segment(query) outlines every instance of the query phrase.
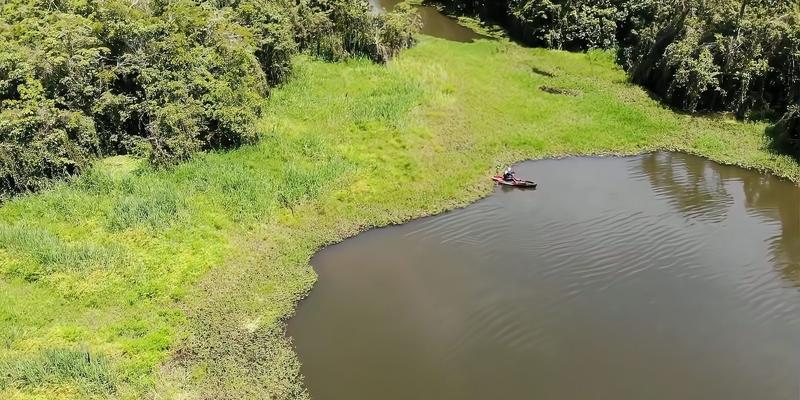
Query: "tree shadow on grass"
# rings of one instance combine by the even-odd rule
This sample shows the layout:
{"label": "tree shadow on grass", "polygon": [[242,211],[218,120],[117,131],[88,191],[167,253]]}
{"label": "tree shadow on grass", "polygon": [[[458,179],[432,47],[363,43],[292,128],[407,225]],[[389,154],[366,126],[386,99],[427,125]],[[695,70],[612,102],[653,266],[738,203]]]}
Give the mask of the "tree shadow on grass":
{"label": "tree shadow on grass", "polygon": [[[775,154],[786,155],[792,157],[796,162],[800,162],[800,140],[797,136],[800,123],[791,121],[781,120],[769,126],[765,130],[765,135],[768,139],[768,149]],[[794,131],[794,135],[790,134]]]}

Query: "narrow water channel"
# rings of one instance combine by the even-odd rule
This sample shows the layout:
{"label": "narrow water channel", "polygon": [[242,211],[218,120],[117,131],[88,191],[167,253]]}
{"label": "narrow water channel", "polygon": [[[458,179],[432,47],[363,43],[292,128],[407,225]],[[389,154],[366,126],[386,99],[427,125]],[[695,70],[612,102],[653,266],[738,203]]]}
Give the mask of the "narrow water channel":
{"label": "narrow water channel", "polygon": [[466,208],[394,227],[372,230],[319,252],[312,261],[320,279],[289,325],[312,398],[317,400],[354,399],[652,399],[798,400],[800,378],[800,189],[783,180],[681,154],[659,153],[627,158],[575,158],[522,163],[517,171],[540,182],[538,191],[496,189],[493,195]]}
{"label": "narrow water channel", "polygon": [[[416,9],[421,18],[422,24],[421,33],[432,36],[458,42],[472,42],[476,39],[484,37],[473,30],[461,24],[454,18],[444,15],[437,9],[431,6],[417,6]],[[370,2],[377,12],[389,11],[403,0],[370,0]]]}

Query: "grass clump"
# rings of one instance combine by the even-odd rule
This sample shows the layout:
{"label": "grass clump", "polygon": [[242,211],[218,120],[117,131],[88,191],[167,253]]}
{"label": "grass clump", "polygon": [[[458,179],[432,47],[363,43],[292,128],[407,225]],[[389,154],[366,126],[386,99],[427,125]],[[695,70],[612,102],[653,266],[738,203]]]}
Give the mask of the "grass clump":
{"label": "grass clump", "polygon": [[50,231],[21,223],[19,224],[0,224],[0,248],[7,251],[23,253],[28,259],[28,263],[23,262],[9,263],[5,271],[6,274],[19,276],[28,281],[35,281],[43,276],[57,272],[75,270],[82,270],[86,268],[108,266],[119,254],[119,250],[113,246],[105,246],[93,244],[69,244]]}
{"label": "grass clump", "polygon": [[108,226],[110,230],[117,231],[135,227],[147,227],[153,229],[157,229],[165,227],[180,217],[184,205],[180,204],[182,199],[173,191],[161,189],[152,189],[145,192],[135,193],[124,197],[113,208],[108,219]]}
{"label": "grass clump", "polygon": [[37,355],[8,360],[0,361],[0,390],[5,390],[10,388],[21,389],[32,387],[76,386],[82,394],[95,394],[112,395],[116,389],[116,377],[105,357],[85,351],[78,351],[66,349],[44,350]]}

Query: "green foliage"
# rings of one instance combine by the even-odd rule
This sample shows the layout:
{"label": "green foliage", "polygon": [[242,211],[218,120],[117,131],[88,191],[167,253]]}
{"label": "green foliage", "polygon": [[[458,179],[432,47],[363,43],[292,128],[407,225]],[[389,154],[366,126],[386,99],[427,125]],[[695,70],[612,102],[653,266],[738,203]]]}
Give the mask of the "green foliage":
{"label": "green foliage", "polygon": [[380,44],[378,48],[381,58],[384,60],[394,57],[400,50],[411,47],[415,41],[414,35],[421,27],[421,21],[415,9],[405,3],[401,3],[394,8],[390,13],[381,14],[379,21],[379,35]]}
{"label": "green foliage", "polygon": [[509,13],[509,22],[515,31],[519,33],[525,41],[535,44],[555,48],[572,50],[598,48],[609,48],[616,44],[616,32],[618,23],[624,14],[614,7],[611,0],[593,1],[571,1],[535,0],[531,1],[513,0],[508,3]]}
{"label": "green foliage", "polygon": [[355,56],[367,57],[377,62],[385,62],[396,54],[399,50],[412,46],[414,41],[413,36],[420,28],[420,19],[410,6],[400,5],[390,13],[374,14],[368,1],[352,0],[310,0],[309,5],[309,18],[314,29],[304,39],[312,53],[329,60],[340,60]]}
{"label": "green foliage", "polygon": [[668,95],[674,95],[678,90],[683,91],[684,95],[683,109],[692,111],[696,109],[702,95],[710,89],[719,89],[719,83],[720,67],[715,64],[711,52],[706,48],[702,49],[696,57],[684,53],[685,48],[681,48],[677,42],[667,48],[665,56],[665,63],[675,71],[667,92]]}
{"label": "green foliage", "polygon": [[231,148],[257,141],[256,124],[270,88],[287,80],[292,70],[292,56],[304,50],[335,61],[359,55],[383,62],[412,44],[416,18],[408,10],[382,15],[373,15],[366,0],[322,0],[293,2],[286,0],[153,0],[138,2],[112,0],[99,2],[14,0],[2,3],[0,18],[0,196],[42,188],[52,179],[79,174],[98,155],[131,154],[147,156],[154,166],[169,166],[189,158],[198,151]]}
{"label": "green foliage", "polygon": [[647,86],[672,103],[687,111],[704,110],[722,110],[734,112],[741,117],[780,117],[800,93],[797,64],[799,60],[797,50],[800,45],[800,20],[796,10],[788,0],[718,0],[713,2],[689,3],[655,3],[648,9],[640,10],[640,21],[650,21],[648,26],[637,27],[634,22],[631,32],[624,33],[636,37],[629,41],[621,56],[624,62],[633,72],[634,80]]}

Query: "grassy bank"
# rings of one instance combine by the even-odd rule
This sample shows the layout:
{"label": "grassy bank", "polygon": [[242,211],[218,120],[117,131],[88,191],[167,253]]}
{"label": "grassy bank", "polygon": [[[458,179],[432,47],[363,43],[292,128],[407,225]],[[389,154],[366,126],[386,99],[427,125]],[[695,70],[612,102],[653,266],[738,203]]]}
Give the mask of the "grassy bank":
{"label": "grassy bank", "polygon": [[260,127],[263,136],[259,144],[226,153],[206,154],[168,171],[152,171],[138,161],[122,157],[106,160],[78,180],[44,193],[19,198],[0,207],[0,398],[260,398],[305,398],[299,375],[299,363],[283,333],[283,322],[316,280],[308,261],[316,249],[372,226],[393,223],[463,205],[489,192],[491,185],[486,176],[510,161],[575,154],[633,153],[657,149],[673,149],[703,155],[717,161],[757,168],[796,180],[800,177],[800,166],[790,158],[770,153],[764,125],[741,123],[721,118],[699,118],[673,113],[630,84],[605,53],[578,54],[523,48],[503,40],[461,44],[426,38],[385,67],[364,61],[330,64],[301,59],[292,82],[274,93]]}

